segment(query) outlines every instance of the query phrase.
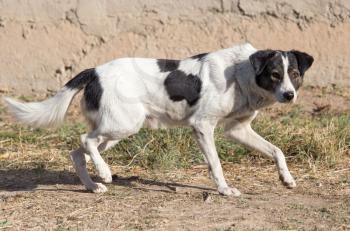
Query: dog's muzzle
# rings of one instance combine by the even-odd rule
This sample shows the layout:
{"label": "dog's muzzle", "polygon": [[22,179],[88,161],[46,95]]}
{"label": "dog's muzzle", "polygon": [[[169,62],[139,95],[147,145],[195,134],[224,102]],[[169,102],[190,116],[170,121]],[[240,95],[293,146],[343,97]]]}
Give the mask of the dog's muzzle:
{"label": "dog's muzzle", "polygon": [[293,99],[295,96],[293,91],[288,91],[284,93],[283,92],[283,96],[286,101],[290,101],[293,100]]}

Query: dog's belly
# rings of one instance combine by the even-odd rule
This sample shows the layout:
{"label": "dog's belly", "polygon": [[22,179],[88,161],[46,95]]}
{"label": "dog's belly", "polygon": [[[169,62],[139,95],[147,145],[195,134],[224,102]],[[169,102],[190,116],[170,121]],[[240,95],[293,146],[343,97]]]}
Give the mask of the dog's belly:
{"label": "dog's belly", "polygon": [[193,114],[193,109],[189,109],[186,102],[183,102],[167,102],[161,106],[155,105],[153,101],[151,106],[151,104],[144,104],[146,111],[146,116],[144,126],[150,128],[154,129],[161,128],[166,128],[180,126],[187,126],[189,117]]}
{"label": "dog's belly", "polygon": [[171,124],[164,121],[158,119],[158,118],[151,116],[147,115],[143,127],[153,129],[163,129],[175,126],[175,124]]}

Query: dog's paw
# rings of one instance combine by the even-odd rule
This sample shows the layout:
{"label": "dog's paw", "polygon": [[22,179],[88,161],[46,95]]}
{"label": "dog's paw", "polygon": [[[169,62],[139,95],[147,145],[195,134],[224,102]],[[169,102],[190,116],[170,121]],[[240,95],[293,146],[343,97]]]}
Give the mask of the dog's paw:
{"label": "dog's paw", "polygon": [[93,192],[94,193],[103,193],[108,191],[107,187],[101,183],[95,183],[94,188],[90,189],[87,189]]}
{"label": "dog's paw", "polygon": [[102,172],[101,172],[98,174],[101,179],[104,183],[111,183],[112,181],[112,175],[109,169],[107,170],[106,170]]}
{"label": "dog's paw", "polygon": [[108,184],[112,182],[112,175],[110,174],[106,176],[101,177],[103,176],[100,176],[103,182]]}
{"label": "dog's paw", "polygon": [[221,195],[230,196],[237,197],[241,195],[240,191],[238,189],[229,187],[219,187],[218,190]]}
{"label": "dog's paw", "polygon": [[290,189],[294,188],[296,187],[296,183],[294,179],[291,175],[287,176],[289,175],[286,176],[280,175],[279,178],[284,186]]}
{"label": "dog's paw", "polygon": [[110,168],[109,169],[108,165],[104,164],[102,165],[97,165],[96,167],[98,175],[104,183],[111,183],[112,181],[112,176]]}

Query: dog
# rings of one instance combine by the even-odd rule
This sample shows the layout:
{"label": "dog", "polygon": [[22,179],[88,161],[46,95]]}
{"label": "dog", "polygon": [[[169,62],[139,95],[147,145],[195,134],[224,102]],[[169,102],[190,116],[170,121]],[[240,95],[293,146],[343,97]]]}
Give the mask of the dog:
{"label": "dog", "polygon": [[227,137],[250,148],[258,151],[275,161],[280,179],[287,188],[294,188],[297,184],[288,169],[283,152],[277,147],[265,140],[252,129],[250,124],[257,115],[259,110],[275,103],[291,103],[296,101],[298,90],[302,84],[306,70],[310,68],[314,60],[309,54],[295,50],[286,51],[276,50],[257,50],[251,44],[247,43],[214,52],[201,54],[181,60],[138,58],[121,58],[93,68],[84,70],[68,82],[52,97],[41,102],[22,103],[9,98],[5,98],[9,109],[17,120],[34,127],[58,126],[64,119],[65,114],[74,96],[84,88],[81,104],[85,116],[92,128],[90,132],[81,136],[81,147],[70,153],[77,175],[88,190],[97,193],[107,192],[105,184],[92,181],[86,168],[87,161],[92,160],[99,176],[104,183],[112,183],[112,175],[109,167],[102,158],[100,153],[110,148],[124,138],[136,133],[144,126],[154,128],[177,126],[186,126],[191,127],[219,193],[228,196],[240,196],[240,191],[233,187],[229,187],[224,177],[214,140],[214,130],[217,125],[222,124]]}

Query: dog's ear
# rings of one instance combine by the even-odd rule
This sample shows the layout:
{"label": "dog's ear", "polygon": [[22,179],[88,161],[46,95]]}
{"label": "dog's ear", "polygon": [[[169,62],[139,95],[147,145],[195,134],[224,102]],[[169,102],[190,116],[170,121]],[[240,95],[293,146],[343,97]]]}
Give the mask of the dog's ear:
{"label": "dog's ear", "polygon": [[301,76],[303,76],[306,71],[306,70],[310,68],[314,60],[314,58],[310,55],[306,53],[295,50],[292,50],[291,53],[293,53],[295,56],[297,60],[298,64],[298,68]]}
{"label": "dog's ear", "polygon": [[268,60],[273,57],[276,53],[276,51],[272,50],[260,50],[250,55],[249,59],[255,71],[256,75],[257,75],[261,74],[264,69],[266,65]]}

